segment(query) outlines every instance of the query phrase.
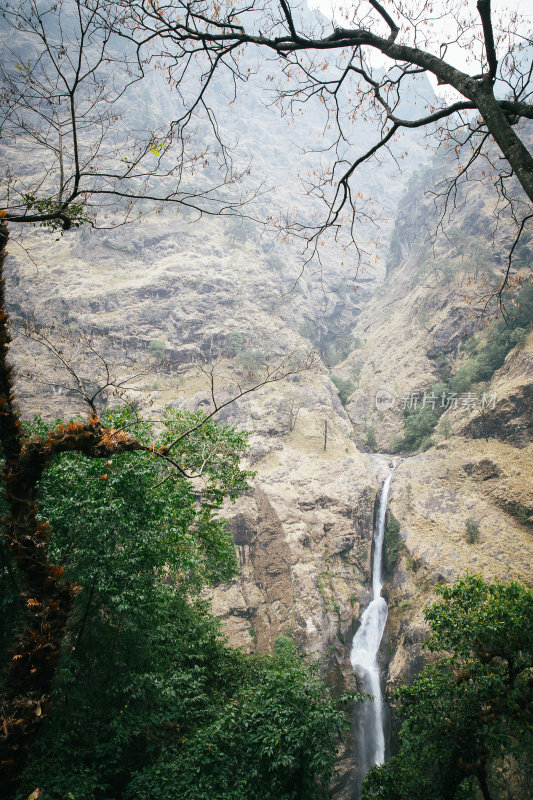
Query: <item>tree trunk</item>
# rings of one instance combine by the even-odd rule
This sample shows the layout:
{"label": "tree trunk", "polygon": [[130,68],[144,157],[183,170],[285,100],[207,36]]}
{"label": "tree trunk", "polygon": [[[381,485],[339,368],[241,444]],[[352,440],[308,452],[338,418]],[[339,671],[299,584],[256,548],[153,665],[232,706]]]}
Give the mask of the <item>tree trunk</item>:
{"label": "tree trunk", "polygon": [[533,202],[533,157],[516,133],[494,96],[491,85],[479,84],[473,94],[473,98],[486,124],[489,131],[500,148],[501,152],[512,168],[516,176],[529,199]]}
{"label": "tree trunk", "polygon": [[3,271],[8,235],[7,227],[3,222],[0,226],[0,438],[5,460],[2,476],[8,511],[3,523],[3,535],[23,578],[24,629],[11,651],[11,658],[4,677],[0,707],[0,798],[10,798],[14,796],[29,750],[46,715],[51,685],[74,596],[72,585],[61,582],[61,569],[50,563],[46,551],[48,524],[38,524],[36,517],[36,488],[45,460],[36,453],[33,458],[27,456],[22,445],[21,426],[14,403],[12,369],[8,362],[8,349],[10,340],[5,302]]}
{"label": "tree trunk", "polygon": [[492,800],[489,790],[486,778],[486,773],[484,768],[483,768],[477,772],[476,776],[478,779],[483,796],[484,800]]}

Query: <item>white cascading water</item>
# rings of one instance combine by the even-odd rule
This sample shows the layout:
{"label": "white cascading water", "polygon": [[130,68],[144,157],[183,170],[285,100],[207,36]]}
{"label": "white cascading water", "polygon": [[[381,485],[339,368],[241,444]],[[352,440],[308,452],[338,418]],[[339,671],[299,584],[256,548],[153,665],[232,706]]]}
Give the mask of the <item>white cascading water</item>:
{"label": "white cascading water", "polygon": [[350,658],[352,666],[361,683],[361,690],[374,696],[374,700],[366,701],[357,707],[358,727],[356,744],[357,748],[357,776],[356,797],[359,797],[362,782],[366,774],[373,765],[383,763],[385,758],[384,709],[377,655],[387,618],[388,609],[385,599],[381,597],[382,583],[382,561],[388,493],[394,466],[383,483],[374,535],[374,548],[372,578],[372,600],[362,615],[359,628],[354,636]]}

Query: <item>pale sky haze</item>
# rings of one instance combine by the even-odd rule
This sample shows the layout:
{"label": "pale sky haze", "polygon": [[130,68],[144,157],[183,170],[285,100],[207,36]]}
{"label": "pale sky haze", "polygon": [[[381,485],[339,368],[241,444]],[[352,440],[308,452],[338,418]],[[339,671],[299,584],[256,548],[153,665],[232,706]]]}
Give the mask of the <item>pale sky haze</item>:
{"label": "pale sky haze", "polygon": [[[527,20],[529,31],[533,26],[533,0],[493,0],[492,5],[494,21],[498,18],[501,12],[518,11]],[[332,6],[337,10],[344,7],[349,10],[353,3],[348,0],[308,0],[310,7],[319,9],[328,18],[332,18]],[[467,63],[467,53],[459,47],[449,47],[446,59],[459,69],[471,73],[476,71],[472,64]],[[431,5],[436,13],[441,5],[440,0],[435,0],[431,3],[417,1],[412,3],[416,7]],[[393,6],[385,0],[382,0],[384,6],[391,14],[395,18]],[[375,64],[385,63],[385,59],[378,53],[374,52]],[[473,13],[477,14],[475,0],[466,0],[466,5],[471,7]],[[437,88],[436,80],[429,76],[431,82],[435,89]],[[442,30],[444,34],[447,26],[443,25]],[[347,22],[339,20],[339,25]],[[439,86],[439,92],[443,91]],[[452,30],[450,25],[450,35]]]}

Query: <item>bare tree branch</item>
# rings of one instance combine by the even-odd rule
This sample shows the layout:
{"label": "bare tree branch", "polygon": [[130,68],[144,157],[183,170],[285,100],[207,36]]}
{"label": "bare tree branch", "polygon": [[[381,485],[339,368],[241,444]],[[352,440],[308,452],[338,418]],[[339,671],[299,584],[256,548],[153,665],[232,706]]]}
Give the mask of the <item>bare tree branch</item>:
{"label": "bare tree branch", "polygon": [[237,392],[233,393],[231,398],[222,401],[218,400],[216,395],[215,374],[215,365],[200,366],[209,379],[209,388],[213,409],[197,424],[180,435],[159,452],[164,455],[168,453],[187,436],[200,428],[205,422],[213,417],[223,409],[245,396],[271,383],[280,381],[292,375],[299,374],[314,368],[320,362],[315,351],[306,352],[302,357],[295,351],[283,357],[273,366],[266,366],[264,372],[258,376],[250,375],[251,381],[248,385],[237,384]]}
{"label": "bare tree branch", "polygon": [[477,0],[477,8],[482,22],[484,35],[487,59],[489,66],[489,79],[494,80],[497,72],[497,61],[491,15],[491,9],[490,0]]}
{"label": "bare tree branch", "polygon": [[[523,119],[533,119],[532,91],[533,61],[525,45],[532,37],[517,15],[496,32],[489,0],[480,0],[471,13],[452,3],[444,9],[415,5],[358,0],[347,16],[348,24],[331,26],[325,21],[315,23],[288,0],[244,0],[212,4],[209,0],[166,0],[156,6],[149,0],[138,0],[122,4],[131,21],[129,34],[142,52],[147,43],[156,50],[164,43],[164,56],[183,81],[189,69],[202,67],[201,96],[206,103],[205,88],[212,83],[214,71],[229,69],[234,80],[248,81],[247,70],[232,58],[247,47],[252,54],[264,50],[278,66],[284,82],[277,85],[276,97],[285,112],[303,103],[317,101],[324,107],[328,126],[336,128],[336,136],[320,152],[332,152],[332,163],[304,182],[305,191],[326,205],[322,219],[315,224],[295,220],[286,228],[310,241],[312,254],[318,257],[317,239],[330,228],[335,238],[344,227],[351,242],[358,245],[354,222],[372,219],[352,187],[358,167],[381,155],[396,159],[391,147],[400,130],[424,129],[457,157],[459,177],[468,180],[478,161],[486,157],[482,142],[499,148],[502,155],[498,172],[514,176],[526,196],[505,199],[524,217],[533,202],[533,155],[517,124]],[[461,96],[449,100],[440,94],[426,112],[412,119],[399,111],[411,77],[430,73],[440,85],[448,85]],[[351,145],[346,118],[360,114],[375,124],[378,134],[376,143],[358,154]],[[476,75],[457,67],[449,56],[452,43],[472,52],[481,69]],[[454,196],[458,178],[451,173],[448,190],[439,192],[445,203]],[[447,15],[457,32],[439,33],[439,20]],[[372,50],[385,57],[385,69],[373,67]],[[389,36],[379,34],[381,23],[387,24]],[[399,17],[397,23],[387,8],[391,7]],[[471,141],[470,130],[475,129],[477,142]],[[492,181],[496,192],[502,191],[497,181]],[[500,97],[502,85],[510,90]]]}
{"label": "bare tree branch", "polygon": [[374,7],[382,17],[390,28],[391,30],[390,39],[392,42],[395,41],[400,29],[388,13],[381,3],[376,0],[369,0],[370,4]]}
{"label": "bare tree branch", "polygon": [[[165,203],[191,208],[204,215],[235,213],[256,194],[253,189],[239,190],[240,172],[234,170],[224,147],[196,146],[194,137],[168,119],[150,120],[143,131],[135,121],[118,131],[117,122],[128,118],[138,83],[158,77],[148,60],[138,58],[137,46],[117,31],[121,10],[106,0],[72,0],[67,3],[41,4],[34,0],[7,0],[3,8],[4,29],[1,33],[4,55],[0,69],[1,108],[0,113],[0,172],[6,172],[0,183],[0,207],[7,222],[33,224],[66,230],[89,221],[95,227],[102,197],[113,202],[113,209],[123,220],[130,219],[132,208],[140,202]],[[14,173],[9,164],[19,161],[22,152],[33,166],[33,176]],[[5,25],[10,25],[24,46],[23,52],[9,40]],[[216,179],[207,167],[209,161],[217,164],[222,174]],[[202,186],[198,187],[195,172],[202,176]],[[194,110],[183,111],[190,116]]]}

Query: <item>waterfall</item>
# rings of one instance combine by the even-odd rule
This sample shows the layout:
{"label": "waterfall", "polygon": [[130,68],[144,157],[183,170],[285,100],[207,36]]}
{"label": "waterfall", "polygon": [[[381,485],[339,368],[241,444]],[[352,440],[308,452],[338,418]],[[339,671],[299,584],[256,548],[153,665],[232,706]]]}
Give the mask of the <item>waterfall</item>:
{"label": "waterfall", "polygon": [[355,797],[359,797],[362,783],[365,775],[374,764],[382,764],[385,759],[384,709],[377,656],[387,618],[388,609],[385,599],[381,597],[382,583],[382,561],[388,493],[394,466],[383,483],[374,533],[374,547],[372,577],[372,600],[362,616],[359,627],[353,640],[350,658],[353,669],[360,681],[362,691],[374,696],[374,700],[368,700],[357,707],[358,729],[356,733],[357,761],[358,765]]}

